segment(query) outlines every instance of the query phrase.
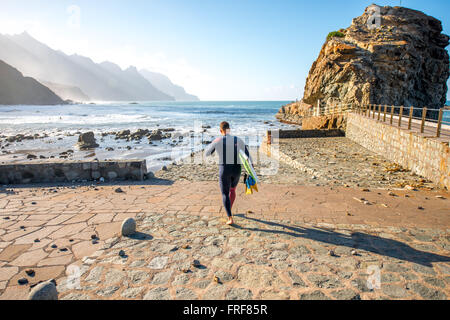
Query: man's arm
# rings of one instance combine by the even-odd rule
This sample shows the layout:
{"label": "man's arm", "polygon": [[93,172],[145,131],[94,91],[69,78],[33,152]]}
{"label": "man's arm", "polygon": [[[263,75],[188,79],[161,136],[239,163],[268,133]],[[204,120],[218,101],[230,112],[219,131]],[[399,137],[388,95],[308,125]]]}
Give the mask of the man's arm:
{"label": "man's arm", "polygon": [[205,156],[208,156],[206,157],[213,155],[216,150],[217,143],[221,140],[220,136],[219,138],[215,139],[206,150],[205,152]]}

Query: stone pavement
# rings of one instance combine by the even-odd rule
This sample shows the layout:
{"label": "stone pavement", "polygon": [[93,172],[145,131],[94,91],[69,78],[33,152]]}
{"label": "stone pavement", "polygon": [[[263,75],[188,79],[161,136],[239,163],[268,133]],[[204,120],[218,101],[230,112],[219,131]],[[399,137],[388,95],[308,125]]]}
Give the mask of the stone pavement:
{"label": "stone pavement", "polygon": [[[116,186],[95,186],[0,189],[0,299],[26,299],[31,287],[40,281],[56,279],[61,299],[449,299],[450,289],[450,196],[447,192],[364,189],[339,187],[316,187],[262,184],[260,193],[245,197],[241,185],[235,210],[237,215],[235,227],[225,226],[217,182],[160,181],[155,180],[145,185],[121,185],[121,193],[115,192]],[[130,238],[118,236],[121,221],[129,216],[137,219],[139,233]],[[367,280],[373,280],[376,286],[379,278],[381,288],[368,289]]]}

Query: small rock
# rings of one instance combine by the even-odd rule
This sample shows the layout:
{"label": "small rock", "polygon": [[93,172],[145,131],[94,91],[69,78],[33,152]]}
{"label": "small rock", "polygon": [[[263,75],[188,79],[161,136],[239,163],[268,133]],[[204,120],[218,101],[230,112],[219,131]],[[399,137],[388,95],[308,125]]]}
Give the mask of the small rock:
{"label": "small rock", "polygon": [[328,256],[336,257],[336,255],[334,251],[332,250],[330,250],[328,254],[330,255]]}
{"label": "small rock", "polygon": [[54,244],[50,247],[54,249],[58,247],[56,246],[58,245]]}
{"label": "small rock", "polygon": [[354,257],[355,256],[357,255],[357,251],[356,250],[352,250],[351,253]]}
{"label": "small rock", "polygon": [[34,242],[37,243],[41,241],[39,239],[35,239]]}
{"label": "small rock", "polygon": [[29,294],[28,300],[58,300],[58,294],[54,280],[48,280],[50,281],[43,282],[39,284],[32,289]]}
{"label": "small rock", "polygon": [[187,244],[184,245],[180,248],[184,249],[188,249],[191,247]]}
{"label": "small rock", "polygon": [[114,190],[116,191],[114,192],[119,193],[124,193],[124,191],[120,188],[118,188]]}
{"label": "small rock", "polygon": [[220,279],[216,276],[214,276],[213,281],[216,283],[220,283]]}
{"label": "small rock", "polygon": [[425,210],[423,207],[419,206],[418,209],[419,210]]}
{"label": "small rock", "polygon": [[136,221],[132,218],[128,218],[123,221],[121,228],[121,232],[122,236],[129,236],[135,234],[136,230]]}
{"label": "small rock", "polygon": [[199,260],[193,260],[192,265],[193,267],[197,268],[201,266],[201,264]]}
{"label": "small rock", "polygon": [[30,275],[30,277],[35,275],[35,271],[31,269],[26,269],[25,272],[29,277]]}
{"label": "small rock", "polygon": [[28,283],[28,280],[26,278],[22,278],[18,280],[18,284],[20,285],[24,285]]}
{"label": "small rock", "polygon": [[96,240],[97,239],[97,235],[96,234],[92,234],[91,237],[92,240]]}
{"label": "small rock", "polygon": [[119,252],[119,256],[122,257],[124,257],[126,254],[124,250],[120,250]]}

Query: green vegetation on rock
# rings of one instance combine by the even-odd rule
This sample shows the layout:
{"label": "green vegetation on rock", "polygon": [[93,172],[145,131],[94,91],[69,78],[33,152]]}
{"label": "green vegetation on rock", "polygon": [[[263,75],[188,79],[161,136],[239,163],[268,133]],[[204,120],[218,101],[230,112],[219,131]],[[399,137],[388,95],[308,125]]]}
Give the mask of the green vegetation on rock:
{"label": "green vegetation on rock", "polygon": [[328,41],[332,38],[334,37],[338,37],[342,38],[345,37],[345,34],[339,31],[332,31],[334,32],[330,32],[327,37],[327,41]]}

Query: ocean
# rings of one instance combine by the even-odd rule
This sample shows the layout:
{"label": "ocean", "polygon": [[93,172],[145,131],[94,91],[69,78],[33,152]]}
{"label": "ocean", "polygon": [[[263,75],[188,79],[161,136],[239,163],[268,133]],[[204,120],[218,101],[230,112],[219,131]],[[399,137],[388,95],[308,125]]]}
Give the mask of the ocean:
{"label": "ocean", "polygon": [[[268,129],[285,128],[293,128],[276,121],[275,116],[281,106],[290,102],[286,101],[263,101],[203,102],[149,102],[103,103],[60,106],[0,106],[0,135],[9,136],[20,134],[30,135],[47,133],[48,137],[44,139],[28,140],[11,143],[0,155],[0,161],[21,161],[30,153],[47,157],[69,150],[76,151],[71,159],[126,159],[143,158],[147,159],[149,170],[155,170],[204,147],[202,141],[209,141],[219,135],[218,125],[223,121],[231,122],[232,133],[244,137],[250,146],[258,146]],[[146,138],[139,141],[114,140],[115,136],[102,137],[102,133],[125,130],[147,129],[152,130],[174,128],[177,135],[183,135],[185,139],[171,139],[149,144]],[[74,147],[77,141],[79,132],[93,131],[100,146],[95,152],[78,152]],[[115,149],[107,152],[106,148]],[[193,134],[197,142],[193,142]]]}

